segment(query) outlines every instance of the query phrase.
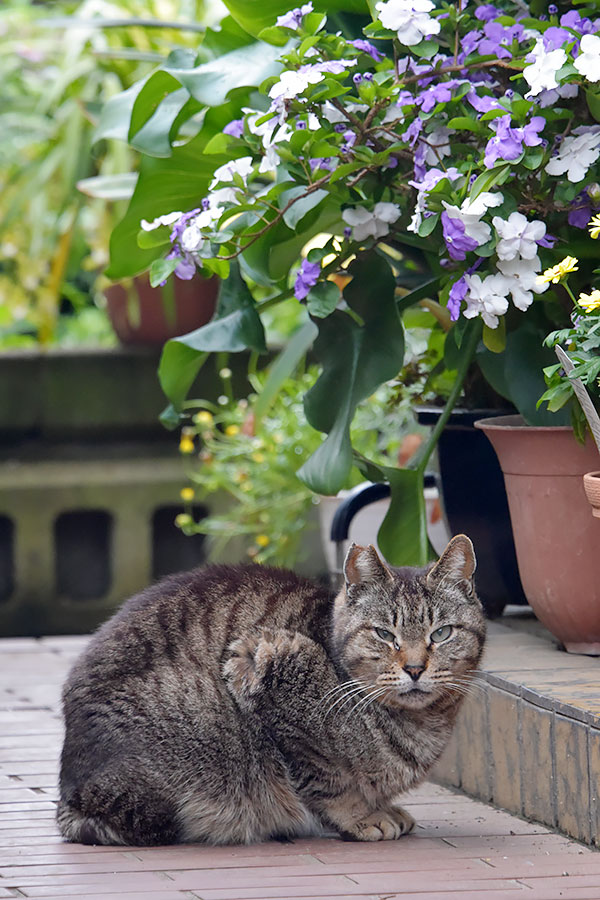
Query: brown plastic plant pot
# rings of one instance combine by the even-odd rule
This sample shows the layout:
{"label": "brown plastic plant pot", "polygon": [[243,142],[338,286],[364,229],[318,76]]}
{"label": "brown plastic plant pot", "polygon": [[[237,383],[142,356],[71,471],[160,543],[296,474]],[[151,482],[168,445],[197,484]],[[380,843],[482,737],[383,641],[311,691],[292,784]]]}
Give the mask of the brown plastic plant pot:
{"label": "brown plastic plant pot", "polygon": [[590,517],[582,476],[597,465],[598,451],[591,438],[584,446],[577,442],[571,429],[563,426],[537,427],[526,425],[520,416],[505,416],[481,420],[475,424],[484,431],[496,451],[504,476],[520,575],[526,597],[537,617],[560,641],[569,652],[600,656],[600,581],[598,568],[600,557],[600,524]]}
{"label": "brown plastic plant pot", "polygon": [[188,281],[172,277],[164,287],[152,288],[146,276],[138,276],[129,284],[114,284],[105,290],[108,313],[115,331],[121,343],[129,345],[159,346],[171,338],[193,331],[210,321],[214,313],[220,281],[216,278],[206,279],[196,276]]}
{"label": "brown plastic plant pot", "polygon": [[592,507],[592,515],[600,518],[600,471],[595,471],[584,474],[583,481],[585,493],[588,500]]}

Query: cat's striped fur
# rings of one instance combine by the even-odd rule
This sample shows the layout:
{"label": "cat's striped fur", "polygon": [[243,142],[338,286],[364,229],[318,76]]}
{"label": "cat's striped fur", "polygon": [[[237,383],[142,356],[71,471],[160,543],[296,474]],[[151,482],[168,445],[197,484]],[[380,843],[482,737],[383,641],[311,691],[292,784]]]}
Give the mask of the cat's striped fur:
{"label": "cat's striped fur", "polygon": [[[486,635],[483,615],[471,582],[475,564],[471,542],[461,535],[453,539],[438,564],[426,570],[389,570],[372,548],[350,547],[345,566],[345,587],[335,600],[326,590],[290,572],[258,566],[212,566],[168,578],[128,601],[98,632],[70,673],[63,695],[66,733],[62,756],[58,821],[66,840],[88,843],[146,845],[188,841],[240,843],[334,827],[341,835],[360,840],[394,839],[412,828],[413,820],[395,801],[399,794],[421,781],[447,744],[458,708],[479,661]],[[449,624],[454,628],[446,641],[432,642],[431,633]]]}

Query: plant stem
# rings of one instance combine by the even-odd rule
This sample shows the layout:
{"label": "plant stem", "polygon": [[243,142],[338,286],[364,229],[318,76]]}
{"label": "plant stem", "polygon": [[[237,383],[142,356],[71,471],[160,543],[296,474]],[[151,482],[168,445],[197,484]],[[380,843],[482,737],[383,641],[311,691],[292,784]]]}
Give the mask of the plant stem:
{"label": "plant stem", "polygon": [[412,467],[423,473],[430,458],[437,444],[442,431],[446,424],[453,410],[460,395],[465,378],[474,356],[476,348],[480,338],[480,321],[476,319],[466,333],[461,348],[461,357],[457,372],[456,379],[446,402],[443,412],[420,452],[416,461]]}

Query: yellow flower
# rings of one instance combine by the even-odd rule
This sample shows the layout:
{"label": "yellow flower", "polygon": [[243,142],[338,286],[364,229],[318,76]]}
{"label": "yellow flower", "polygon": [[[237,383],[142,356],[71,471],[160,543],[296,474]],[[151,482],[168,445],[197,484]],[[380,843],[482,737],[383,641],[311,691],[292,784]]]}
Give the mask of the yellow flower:
{"label": "yellow flower", "polygon": [[578,271],[578,259],[567,255],[560,263],[545,271],[542,275],[538,275],[537,280],[538,283],[559,283],[569,272]]}
{"label": "yellow flower", "polygon": [[181,499],[185,502],[191,502],[194,498],[195,494],[194,489],[190,487],[186,487],[180,491],[180,495]]}
{"label": "yellow flower", "polygon": [[256,452],[252,454],[252,460],[257,463],[262,463],[265,461],[265,457],[263,453],[257,452]]}
{"label": "yellow flower", "polygon": [[180,441],[179,448],[180,452],[186,454],[190,454],[194,452],[195,446],[193,440],[188,436],[182,436]]}
{"label": "yellow flower", "polygon": [[588,224],[590,235],[593,239],[597,239],[600,235],[600,215],[594,215],[591,219]]}
{"label": "yellow flower", "polygon": [[201,425],[212,425],[214,420],[213,414],[208,411],[204,410],[197,413],[193,416],[193,420],[196,424]]}
{"label": "yellow flower", "polygon": [[230,425],[225,428],[225,434],[228,436],[236,436],[240,431],[240,427],[234,424]]}
{"label": "yellow flower", "polygon": [[[594,289],[589,295],[582,293],[580,294],[577,302],[579,306],[583,308],[587,313],[600,308],[600,290]],[[599,230],[600,232],[600,225]]]}
{"label": "yellow flower", "polygon": [[193,523],[193,518],[188,514],[183,513],[176,516],[175,521],[176,527],[183,528]]}
{"label": "yellow flower", "polygon": [[270,538],[265,534],[261,534],[256,537],[256,544],[263,548],[268,546],[270,542]]}

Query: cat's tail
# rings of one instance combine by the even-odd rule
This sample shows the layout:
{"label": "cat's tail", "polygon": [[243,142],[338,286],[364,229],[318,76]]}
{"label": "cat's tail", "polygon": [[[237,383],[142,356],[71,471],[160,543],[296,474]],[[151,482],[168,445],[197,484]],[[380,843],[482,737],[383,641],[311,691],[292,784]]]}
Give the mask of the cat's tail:
{"label": "cat's tail", "polygon": [[93,845],[127,845],[129,842],[113,828],[98,819],[84,815],[80,812],[72,808],[69,804],[59,801],[57,812],[57,822],[62,836],[69,842]]}

